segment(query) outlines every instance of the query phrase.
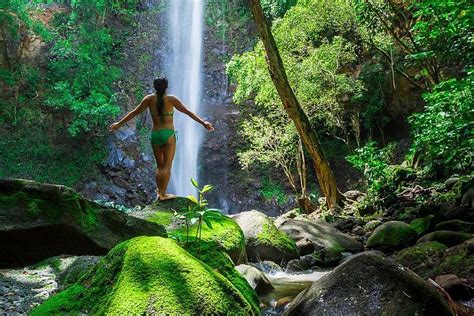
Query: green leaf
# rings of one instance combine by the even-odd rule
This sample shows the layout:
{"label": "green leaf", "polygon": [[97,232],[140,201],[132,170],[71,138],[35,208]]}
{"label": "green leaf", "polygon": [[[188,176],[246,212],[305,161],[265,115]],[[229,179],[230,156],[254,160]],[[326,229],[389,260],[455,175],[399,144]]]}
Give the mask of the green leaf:
{"label": "green leaf", "polygon": [[191,182],[192,184],[195,188],[199,189],[199,187],[197,181],[195,179],[191,178]]}
{"label": "green leaf", "polygon": [[193,195],[188,195],[187,198],[189,200],[196,204],[198,204],[198,202],[196,198],[197,197],[191,196]]}
{"label": "green leaf", "polygon": [[208,218],[204,217],[203,219],[207,226],[211,229],[213,229],[211,220]]}
{"label": "green leaf", "polygon": [[213,190],[213,186],[208,184],[207,186],[206,184],[200,192],[203,193]]}

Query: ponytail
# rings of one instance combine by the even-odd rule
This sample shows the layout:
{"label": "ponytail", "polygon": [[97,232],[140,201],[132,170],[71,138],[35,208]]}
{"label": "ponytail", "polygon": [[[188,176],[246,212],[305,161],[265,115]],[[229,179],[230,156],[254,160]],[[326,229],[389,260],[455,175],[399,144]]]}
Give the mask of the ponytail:
{"label": "ponytail", "polygon": [[155,79],[154,79],[153,83],[156,91],[157,97],[157,101],[156,105],[158,113],[158,114],[162,119],[164,118],[163,113],[164,115],[164,95],[168,86],[168,80],[164,77],[160,77]]}

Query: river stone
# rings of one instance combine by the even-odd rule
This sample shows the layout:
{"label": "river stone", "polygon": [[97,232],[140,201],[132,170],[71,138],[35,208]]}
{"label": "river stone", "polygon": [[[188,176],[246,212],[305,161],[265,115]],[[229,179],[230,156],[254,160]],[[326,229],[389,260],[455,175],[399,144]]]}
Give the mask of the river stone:
{"label": "river stone", "polygon": [[130,216],[113,208],[102,206],[85,198],[70,188],[60,185],[47,184],[21,179],[0,179],[0,243],[2,247],[2,255],[0,261],[0,267],[24,266],[51,257],[61,254],[82,255],[102,255],[118,243],[136,236],[145,235],[166,236],[166,231],[163,226]]}
{"label": "river stone", "polygon": [[434,215],[428,215],[428,216],[420,218],[418,218],[410,222],[410,225],[417,233],[420,236],[426,233],[430,229],[432,221],[434,217]]}
{"label": "river stone", "polygon": [[311,269],[316,268],[322,268],[333,267],[337,265],[341,261],[342,257],[341,252],[330,248],[325,248],[308,255],[303,256],[300,258],[291,260],[288,264],[287,269],[291,271],[302,271]]}
{"label": "river stone", "polygon": [[418,239],[417,243],[432,241],[436,241],[441,243],[447,246],[454,246],[462,243],[465,241],[470,239],[474,237],[474,235],[469,233],[457,232],[445,230],[438,230],[425,235]]}
{"label": "river stone", "polygon": [[404,222],[398,221],[389,221],[377,227],[368,239],[366,244],[368,248],[372,248],[391,251],[404,248],[412,245],[416,242],[417,236],[417,231],[408,224]]}
{"label": "river stone", "polygon": [[274,289],[271,283],[265,275],[265,274],[258,269],[252,266],[244,264],[242,264],[235,267],[235,268],[247,281],[250,285],[256,292],[258,295],[262,295],[266,294]]}
{"label": "river stone", "polygon": [[360,314],[369,315],[452,315],[448,305],[436,289],[414,273],[377,255],[363,253],[354,256],[349,260],[315,282],[295,298],[284,315],[356,315]]}
{"label": "river stone", "polygon": [[360,243],[350,236],[341,232],[322,219],[310,220],[312,221],[283,218],[279,218],[275,223],[279,230],[285,233],[297,242],[303,239],[308,239],[314,244],[316,249],[325,248],[330,248],[342,251],[346,250],[353,252],[357,252],[363,249],[362,244]]}
{"label": "river stone", "polygon": [[255,210],[243,212],[232,217],[242,229],[245,237],[248,260],[254,262],[265,260],[269,260],[278,263],[287,262],[292,259],[298,258],[299,255],[294,241],[285,234],[277,229],[270,218],[264,214]]}
{"label": "river stone", "polygon": [[447,230],[461,232],[470,233],[474,233],[474,223],[470,222],[462,221],[464,220],[454,219],[456,220],[451,220],[438,223],[435,227],[436,230]]}
{"label": "river stone", "polygon": [[470,239],[458,245],[446,249],[446,246],[435,241],[419,243],[412,247],[400,251],[396,256],[396,260],[406,266],[419,275],[424,278],[432,278],[438,275],[449,274],[453,274],[459,277],[468,278],[474,275],[474,239]]}

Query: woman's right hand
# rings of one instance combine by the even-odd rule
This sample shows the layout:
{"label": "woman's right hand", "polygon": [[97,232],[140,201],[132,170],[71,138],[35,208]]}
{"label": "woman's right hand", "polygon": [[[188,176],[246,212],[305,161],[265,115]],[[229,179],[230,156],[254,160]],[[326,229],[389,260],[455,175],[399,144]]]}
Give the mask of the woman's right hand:
{"label": "woman's right hand", "polygon": [[109,126],[109,131],[116,131],[121,127],[119,123],[117,122],[113,123]]}

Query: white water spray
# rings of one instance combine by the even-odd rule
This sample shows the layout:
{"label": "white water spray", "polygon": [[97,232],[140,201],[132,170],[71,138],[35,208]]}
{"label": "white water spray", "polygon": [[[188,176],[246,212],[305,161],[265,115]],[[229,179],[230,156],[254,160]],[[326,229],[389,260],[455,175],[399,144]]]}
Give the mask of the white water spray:
{"label": "white water spray", "polygon": [[[203,17],[203,0],[169,0],[168,24],[169,28],[169,49],[166,63],[167,67],[166,71],[169,82],[169,93],[178,97],[190,110],[199,114],[202,104],[201,96],[202,80],[201,61],[202,57]],[[197,193],[190,181],[191,177],[197,180],[198,170],[198,154],[203,135],[204,128],[190,118],[179,112],[175,112],[174,121],[175,127],[178,131],[178,140],[175,158],[173,164],[169,192],[183,196]]]}

